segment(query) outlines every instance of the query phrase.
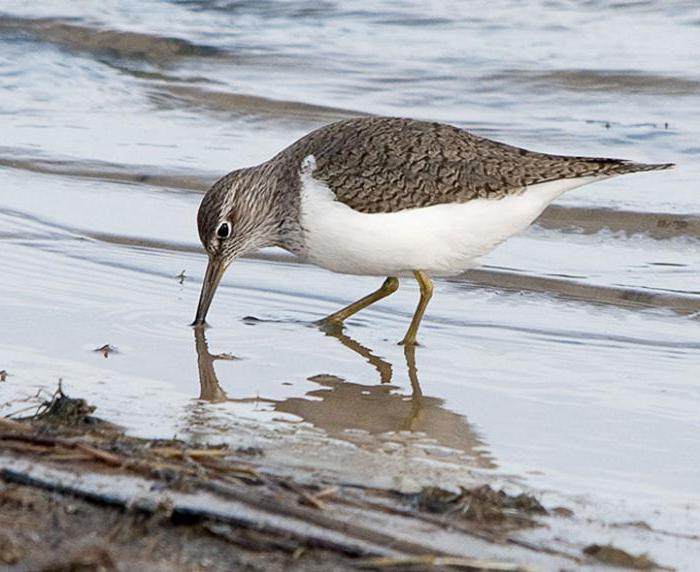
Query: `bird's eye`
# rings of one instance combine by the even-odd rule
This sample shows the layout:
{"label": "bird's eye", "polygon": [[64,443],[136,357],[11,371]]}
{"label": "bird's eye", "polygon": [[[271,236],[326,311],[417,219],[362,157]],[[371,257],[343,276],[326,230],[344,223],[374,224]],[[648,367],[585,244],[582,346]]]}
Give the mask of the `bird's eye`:
{"label": "bird's eye", "polygon": [[216,231],[216,235],[221,239],[225,239],[229,237],[231,233],[231,227],[228,222],[224,222],[219,225]]}

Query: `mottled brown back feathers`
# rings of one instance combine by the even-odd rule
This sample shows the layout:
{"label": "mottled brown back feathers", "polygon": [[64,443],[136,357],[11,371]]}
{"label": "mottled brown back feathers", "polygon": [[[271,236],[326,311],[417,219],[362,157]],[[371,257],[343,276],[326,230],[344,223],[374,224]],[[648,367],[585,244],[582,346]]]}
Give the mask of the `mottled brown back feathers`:
{"label": "mottled brown back feathers", "polygon": [[314,155],[316,162],[315,178],[324,182],[335,194],[338,200],[358,211],[366,213],[384,213],[451,202],[465,202],[478,198],[498,198],[521,192],[526,186],[550,181],[599,175],[606,176],[670,168],[672,164],[646,165],[615,159],[559,156],[533,152],[486,139],[449,125],[405,119],[372,117],[346,120],[325,126],[305,136],[270,161],[274,162],[299,165],[306,155]]}

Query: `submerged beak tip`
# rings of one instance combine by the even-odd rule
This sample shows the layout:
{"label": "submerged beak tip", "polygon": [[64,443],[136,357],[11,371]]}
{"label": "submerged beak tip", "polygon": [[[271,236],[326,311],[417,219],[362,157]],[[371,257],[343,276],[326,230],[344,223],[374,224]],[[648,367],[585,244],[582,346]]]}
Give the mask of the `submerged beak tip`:
{"label": "submerged beak tip", "polygon": [[225,270],[226,266],[222,261],[215,258],[210,258],[203,281],[202,288],[195,318],[191,325],[196,328],[203,328],[207,326],[206,319],[207,314],[220,280]]}

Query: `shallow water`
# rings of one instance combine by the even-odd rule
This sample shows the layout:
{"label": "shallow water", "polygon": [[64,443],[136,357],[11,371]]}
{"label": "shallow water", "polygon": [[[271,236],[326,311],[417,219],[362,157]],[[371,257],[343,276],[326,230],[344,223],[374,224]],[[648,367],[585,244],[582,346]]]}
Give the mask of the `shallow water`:
{"label": "shallow water", "polygon": [[[510,2],[447,3],[324,3],[313,9],[298,2],[52,2],[38,7],[8,0],[0,10],[0,368],[9,374],[0,385],[0,415],[33,404],[37,390],[52,391],[61,378],[67,391],[96,403],[100,415],[140,434],[264,446],[270,459],[405,488],[431,482],[453,485],[478,477],[534,490],[551,503],[571,506],[579,517],[574,533],[562,522],[549,531],[530,531],[532,538],[561,535],[648,552],[661,563],[690,569],[700,551],[700,450],[700,262],[699,251],[700,101],[700,19],[695,2],[534,3],[524,12]],[[312,321],[376,287],[375,279],[334,275],[273,253],[239,262],[229,271],[211,310],[212,327],[198,340],[190,328],[205,260],[198,247],[194,216],[207,183],[230,169],[263,160],[319,124],[360,113],[404,115],[449,121],[494,138],[540,150],[679,163],[675,171],[625,177],[576,190],[560,200],[570,220],[584,220],[586,233],[573,232],[558,218],[513,239],[484,259],[484,267],[465,279],[438,281],[415,356],[397,345],[413,311],[418,287],[406,280],[397,294],[351,320],[342,335],[325,335]],[[645,519],[653,531],[630,530],[612,525]],[[106,358],[94,350],[105,343],[117,349]],[[633,237],[618,230],[622,228],[653,230]]]}

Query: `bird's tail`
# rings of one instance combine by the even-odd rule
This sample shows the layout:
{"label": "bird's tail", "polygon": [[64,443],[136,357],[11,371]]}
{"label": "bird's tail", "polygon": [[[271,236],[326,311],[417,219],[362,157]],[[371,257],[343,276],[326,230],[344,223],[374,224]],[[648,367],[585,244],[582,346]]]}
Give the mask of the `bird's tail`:
{"label": "bird's tail", "polygon": [[650,164],[638,163],[624,159],[566,156],[556,156],[547,169],[552,178],[561,178],[604,177],[608,177],[638,172],[665,170],[674,167],[673,163]]}
{"label": "bird's tail", "polygon": [[641,172],[662,170],[666,170],[675,167],[675,163],[665,163],[653,164],[637,163],[632,161],[622,160],[616,160],[612,159],[610,165],[603,166],[605,167],[601,170],[612,175],[618,175],[637,172]]}

